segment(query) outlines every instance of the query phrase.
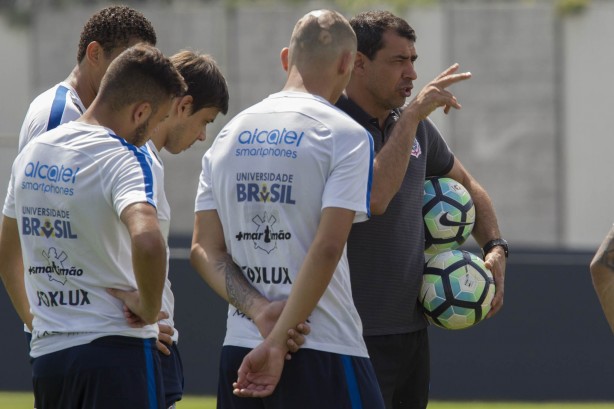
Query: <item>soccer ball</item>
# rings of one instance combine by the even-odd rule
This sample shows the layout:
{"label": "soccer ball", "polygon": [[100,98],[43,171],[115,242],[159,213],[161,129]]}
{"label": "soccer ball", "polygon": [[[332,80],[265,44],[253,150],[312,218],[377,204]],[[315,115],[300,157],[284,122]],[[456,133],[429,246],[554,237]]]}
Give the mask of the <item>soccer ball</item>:
{"label": "soccer ball", "polygon": [[463,185],[451,178],[439,177],[426,178],[424,185],[423,208],[423,216],[425,229],[425,252],[428,257],[443,251],[456,249],[470,236],[475,220],[475,209],[471,196]]}
{"label": "soccer ball", "polygon": [[430,322],[442,328],[449,329],[462,329],[470,327],[481,321],[490,311],[491,303],[495,293],[495,287],[492,273],[484,267],[484,262],[476,255],[466,251],[458,250],[450,250],[435,255],[426,263],[420,295],[420,300],[425,314]]}

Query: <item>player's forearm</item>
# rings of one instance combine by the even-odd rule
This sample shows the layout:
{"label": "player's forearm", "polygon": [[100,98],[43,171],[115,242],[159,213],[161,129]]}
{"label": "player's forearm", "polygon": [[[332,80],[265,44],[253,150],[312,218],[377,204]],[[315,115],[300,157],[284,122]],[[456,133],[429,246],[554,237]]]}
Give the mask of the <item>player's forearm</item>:
{"label": "player's forearm", "polygon": [[29,303],[25,289],[23,273],[23,268],[19,269],[9,269],[12,271],[9,271],[3,267],[1,275],[2,280],[13,306],[21,320],[27,325],[29,329],[32,329],[32,315],[30,311]]}
{"label": "player's forearm", "polygon": [[133,239],[132,250],[133,266],[140,298],[140,303],[141,309],[139,316],[145,321],[149,323],[155,323],[161,307],[162,297],[166,273],[166,246],[162,234],[158,231],[150,231],[152,232],[142,233]]}
{"label": "player's forearm", "polygon": [[0,276],[14,308],[22,321],[31,329],[32,327],[32,318],[25,288],[24,275],[24,271],[21,248],[16,219],[11,218],[4,216],[2,224],[2,229],[0,233],[0,261]]}
{"label": "player's forearm", "polygon": [[404,110],[387,142],[376,156],[373,165],[373,178],[370,207],[371,213],[376,215],[384,213],[389,203],[399,190],[404,179],[410,159],[411,152],[419,122],[418,118],[411,109]]}
{"label": "player's forearm", "polygon": [[607,320],[614,334],[614,270],[602,264],[601,264],[591,268],[591,273],[593,285]]}
{"label": "player's forearm", "polygon": [[212,289],[226,301],[253,319],[264,304],[268,304],[268,300],[258,292],[246,278],[240,268],[234,261],[227,250],[222,226],[219,216],[216,210],[197,211],[195,218],[194,232],[190,257],[192,265]]}
{"label": "player's forearm", "polygon": [[218,258],[216,264],[216,269],[224,274],[225,282],[225,289],[230,303],[249,317],[253,319],[264,305],[268,304],[268,300],[261,294],[257,291],[247,279],[239,267],[227,252]]}
{"label": "player's forearm", "polygon": [[191,261],[194,267],[209,286],[222,298],[252,319],[256,316],[261,307],[269,301],[254,288],[244,275],[239,267],[227,252],[210,249],[204,249],[201,245],[197,244],[192,247]]}
{"label": "player's forearm", "polygon": [[590,270],[594,287],[605,315],[614,333],[614,226],[608,234],[608,236],[604,239],[590,264]]}
{"label": "player's forearm", "polygon": [[313,311],[329,284],[342,253],[338,248],[331,248],[324,250],[312,247],[305,260],[292,286],[292,289],[283,311],[269,337],[275,339],[277,345],[285,344],[288,337],[288,330],[296,327],[299,323],[307,321],[308,317]]}
{"label": "player's forearm", "polygon": [[307,320],[327,288],[343,253],[355,213],[346,209],[330,208],[324,208],[316,236],[293,283],[289,297],[283,311],[270,335],[279,343],[286,340],[288,330]]}

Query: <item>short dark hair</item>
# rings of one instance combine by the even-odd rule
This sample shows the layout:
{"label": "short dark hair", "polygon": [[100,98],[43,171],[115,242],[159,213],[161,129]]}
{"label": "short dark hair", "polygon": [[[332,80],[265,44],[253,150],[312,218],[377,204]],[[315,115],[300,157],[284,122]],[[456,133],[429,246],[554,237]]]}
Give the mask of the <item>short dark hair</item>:
{"label": "short dark hair", "polygon": [[170,60],[183,77],[187,85],[187,89],[186,94],[191,95],[193,99],[192,108],[192,114],[204,108],[213,107],[218,108],[221,113],[225,115],[228,111],[229,95],[227,84],[225,79],[215,61],[211,56],[188,50],[183,50],[170,57]]}
{"label": "short dark hair", "polygon": [[376,54],[384,46],[383,41],[383,34],[388,31],[393,31],[398,35],[411,41],[415,42],[417,38],[414,29],[403,19],[387,11],[375,10],[360,13],[350,20],[350,24],[356,33],[358,50],[372,61]]}
{"label": "short dark hair", "polygon": [[110,6],[99,11],[90,17],[83,28],[80,37],[77,56],[77,62],[80,63],[84,58],[88,44],[94,41],[98,42],[108,56],[116,47],[126,47],[131,39],[136,39],[154,46],[156,45],[157,39],[155,31],[149,20],[144,17],[141,13],[127,6]]}
{"label": "short dark hair", "polygon": [[135,102],[146,101],[150,103],[154,111],[158,110],[159,105],[169,98],[184,95],[187,87],[182,77],[172,63],[157,48],[143,43],[139,43],[121,53],[109,66],[101,82],[98,98],[104,99],[114,110],[119,110]]}

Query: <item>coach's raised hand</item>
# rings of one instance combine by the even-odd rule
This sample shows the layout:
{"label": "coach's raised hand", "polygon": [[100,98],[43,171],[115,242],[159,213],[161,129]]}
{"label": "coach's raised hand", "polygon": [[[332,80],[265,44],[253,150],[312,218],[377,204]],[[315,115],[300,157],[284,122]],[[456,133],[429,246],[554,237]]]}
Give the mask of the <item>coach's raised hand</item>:
{"label": "coach's raised hand", "polygon": [[409,113],[419,120],[425,120],[437,107],[444,107],[444,111],[447,115],[451,108],[461,109],[461,106],[457,99],[448,89],[451,85],[471,78],[471,72],[457,73],[460,64],[455,63],[440,74],[423,88],[409,104],[404,110],[404,114]]}

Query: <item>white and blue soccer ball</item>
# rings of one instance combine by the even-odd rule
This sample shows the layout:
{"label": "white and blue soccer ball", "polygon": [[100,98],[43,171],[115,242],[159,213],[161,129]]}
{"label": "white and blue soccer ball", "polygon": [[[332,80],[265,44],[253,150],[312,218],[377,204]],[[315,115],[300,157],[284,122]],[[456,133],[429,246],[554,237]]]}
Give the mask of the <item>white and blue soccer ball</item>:
{"label": "white and blue soccer ball", "polygon": [[444,177],[432,177],[426,179],[424,185],[423,208],[423,214],[425,237],[425,251],[427,258],[440,252],[459,248],[471,234],[475,221],[475,209],[473,201],[469,193],[463,185],[453,179]]}
{"label": "white and blue soccer ball", "polygon": [[495,293],[495,287],[493,275],[485,266],[481,258],[472,253],[461,250],[449,250],[433,256],[426,264],[419,298],[425,315],[430,322],[439,327],[452,330],[468,328],[482,321],[491,309],[491,303]]}

